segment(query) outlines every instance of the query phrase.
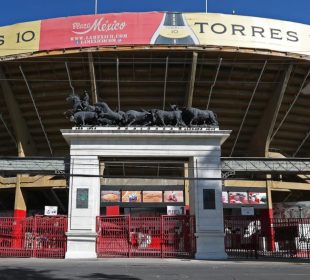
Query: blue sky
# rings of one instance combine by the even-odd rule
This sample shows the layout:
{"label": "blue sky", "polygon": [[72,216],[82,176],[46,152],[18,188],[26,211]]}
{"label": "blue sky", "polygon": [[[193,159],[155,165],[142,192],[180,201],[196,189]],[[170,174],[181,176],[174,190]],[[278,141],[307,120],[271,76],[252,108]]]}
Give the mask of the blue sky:
{"label": "blue sky", "polygon": [[[57,17],[87,14],[94,14],[94,6],[95,0],[6,0],[1,2],[0,19],[0,26],[21,22]],[[310,24],[310,0],[215,0],[208,0],[208,11],[214,13],[226,13],[231,14],[233,10],[239,15],[245,15],[287,20]],[[98,0],[98,13],[111,12],[165,10],[170,11],[204,11],[205,7],[205,0]]]}

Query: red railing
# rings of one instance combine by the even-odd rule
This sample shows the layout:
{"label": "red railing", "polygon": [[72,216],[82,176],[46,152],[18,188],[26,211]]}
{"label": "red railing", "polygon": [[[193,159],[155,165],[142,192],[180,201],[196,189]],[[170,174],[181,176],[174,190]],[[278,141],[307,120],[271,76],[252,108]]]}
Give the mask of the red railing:
{"label": "red railing", "polygon": [[195,228],[194,221],[194,217],[188,216],[172,216],[150,217],[111,216],[97,217],[97,251],[98,257],[193,257],[195,252],[195,241],[194,232]]}
{"label": "red railing", "polygon": [[310,219],[263,219],[256,217],[249,218],[241,217],[226,217],[224,221],[225,229],[225,246],[227,254],[234,257],[244,257],[248,258],[255,257],[298,258],[305,258],[310,259]]}
{"label": "red railing", "polygon": [[64,258],[66,250],[66,238],[65,234],[67,230],[67,217],[63,216],[55,216],[51,217],[41,216],[34,216],[36,217],[22,218],[0,218],[0,257],[27,257],[50,258]]}

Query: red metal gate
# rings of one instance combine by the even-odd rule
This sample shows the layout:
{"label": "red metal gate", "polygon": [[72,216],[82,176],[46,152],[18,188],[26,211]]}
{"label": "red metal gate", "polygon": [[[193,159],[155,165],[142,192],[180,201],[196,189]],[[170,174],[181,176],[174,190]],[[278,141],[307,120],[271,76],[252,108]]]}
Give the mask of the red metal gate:
{"label": "red metal gate", "polygon": [[190,216],[172,216],[150,217],[111,216],[97,217],[97,251],[98,257],[193,257],[195,252],[194,221],[194,217]]}
{"label": "red metal gate", "polygon": [[54,216],[52,217],[40,216],[24,218],[0,218],[0,257],[27,257],[50,258],[64,258],[66,250],[66,238],[65,233],[67,230],[67,217],[63,216]]}
{"label": "red metal gate", "polygon": [[61,216],[53,216],[49,217],[43,216],[36,216],[34,220],[33,235],[33,257],[44,258],[64,258],[66,251],[66,236],[65,234],[67,230],[67,217]]}
{"label": "red metal gate", "polygon": [[97,239],[96,248],[98,257],[127,257],[129,254],[129,216],[107,216],[105,217],[97,217]]}
{"label": "red metal gate", "polygon": [[194,257],[196,250],[196,240],[194,236],[195,228],[195,221],[193,216],[163,216],[162,246],[162,257]]}
{"label": "red metal gate", "polygon": [[310,219],[302,218],[278,219],[263,219],[259,217],[226,217],[224,221],[225,229],[225,245],[226,251],[229,256],[240,258],[249,258],[253,257],[258,258],[265,257],[288,258],[297,258],[310,259]]}
{"label": "red metal gate", "polygon": [[0,257],[32,257],[32,234],[33,220],[24,218],[15,218],[7,217],[5,218],[0,218]]}

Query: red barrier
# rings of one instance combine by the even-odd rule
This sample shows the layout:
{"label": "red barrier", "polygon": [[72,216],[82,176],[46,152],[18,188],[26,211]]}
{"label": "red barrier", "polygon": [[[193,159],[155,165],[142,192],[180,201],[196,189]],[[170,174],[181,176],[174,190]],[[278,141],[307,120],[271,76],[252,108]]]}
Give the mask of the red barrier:
{"label": "red barrier", "polygon": [[97,251],[98,257],[187,257],[193,257],[195,252],[194,221],[194,217],[188,216],[172,216],[150,217],[111,216],[97,217]]}
{"label": "red barrier", "polygon": [[97,234],[98,234],[97,238],[96,249],[99,257],[129,257],[129,216],[106,216],[104,217],[97,217]]}
{"label": "red barrier", "polygon": [[64,258],[66,251],[66,236],[65,234],[67,230],[67,218],[63,216],[52,216],[48,217],[44,216],[36,216],[34,222],[33,234],[34,242],[34,247],[33,256],[40,258]]}
{"label": "red barrier", "polygon": [[65,233],[67,230],[67,217],[61,216],[48,217],[36,216],[37,217],[23,218],[0,218],[0,257],[27,257],[50,258],[64,258],[66,250],[66,238]]}
{"label": "red barrier", "polygon": [[226,217],[224,221],[225,227],[225,244],[227,255],[235,257],[244,257],[249,258],[253,257],[257,258],[262,257],[291,258],[297,258],[310,259],[310,219],[292,219],[279,219],[275,218],[271,219],[267,219],[256,217]]}

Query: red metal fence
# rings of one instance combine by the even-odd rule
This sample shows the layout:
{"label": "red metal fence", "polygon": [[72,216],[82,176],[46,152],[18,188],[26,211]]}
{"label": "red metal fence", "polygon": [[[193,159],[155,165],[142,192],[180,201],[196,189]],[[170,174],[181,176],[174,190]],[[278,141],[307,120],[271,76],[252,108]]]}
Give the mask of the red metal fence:
{"label": "red metal fence", "polygon": [[310,259],[310,219],[264,219],[253,217],[254,218],[236,217],[230,217],[224,219],[225,231],[225,247],[228,255],[234,257],[256,258],[263,257],[288,258],[302,258]]}
{"label": "red metal fence", "polygon": [[172,216],[150,217],[111,216],[97,217],[97,251],[98,257],[193,257],[195,252],[195,239],[194,234],[195,228],[194,221],[194,217],[190,216]]}
{"label": "red metal fence", "polygon": [[0,218],[0,257],[27,257],[50,258],[64,258],[66,250],[66,238],[65,234],[67,230],[67,217],[63,216],[55,216],[51,217],[41,216],[34,216],[36,217],[22,218]]}

